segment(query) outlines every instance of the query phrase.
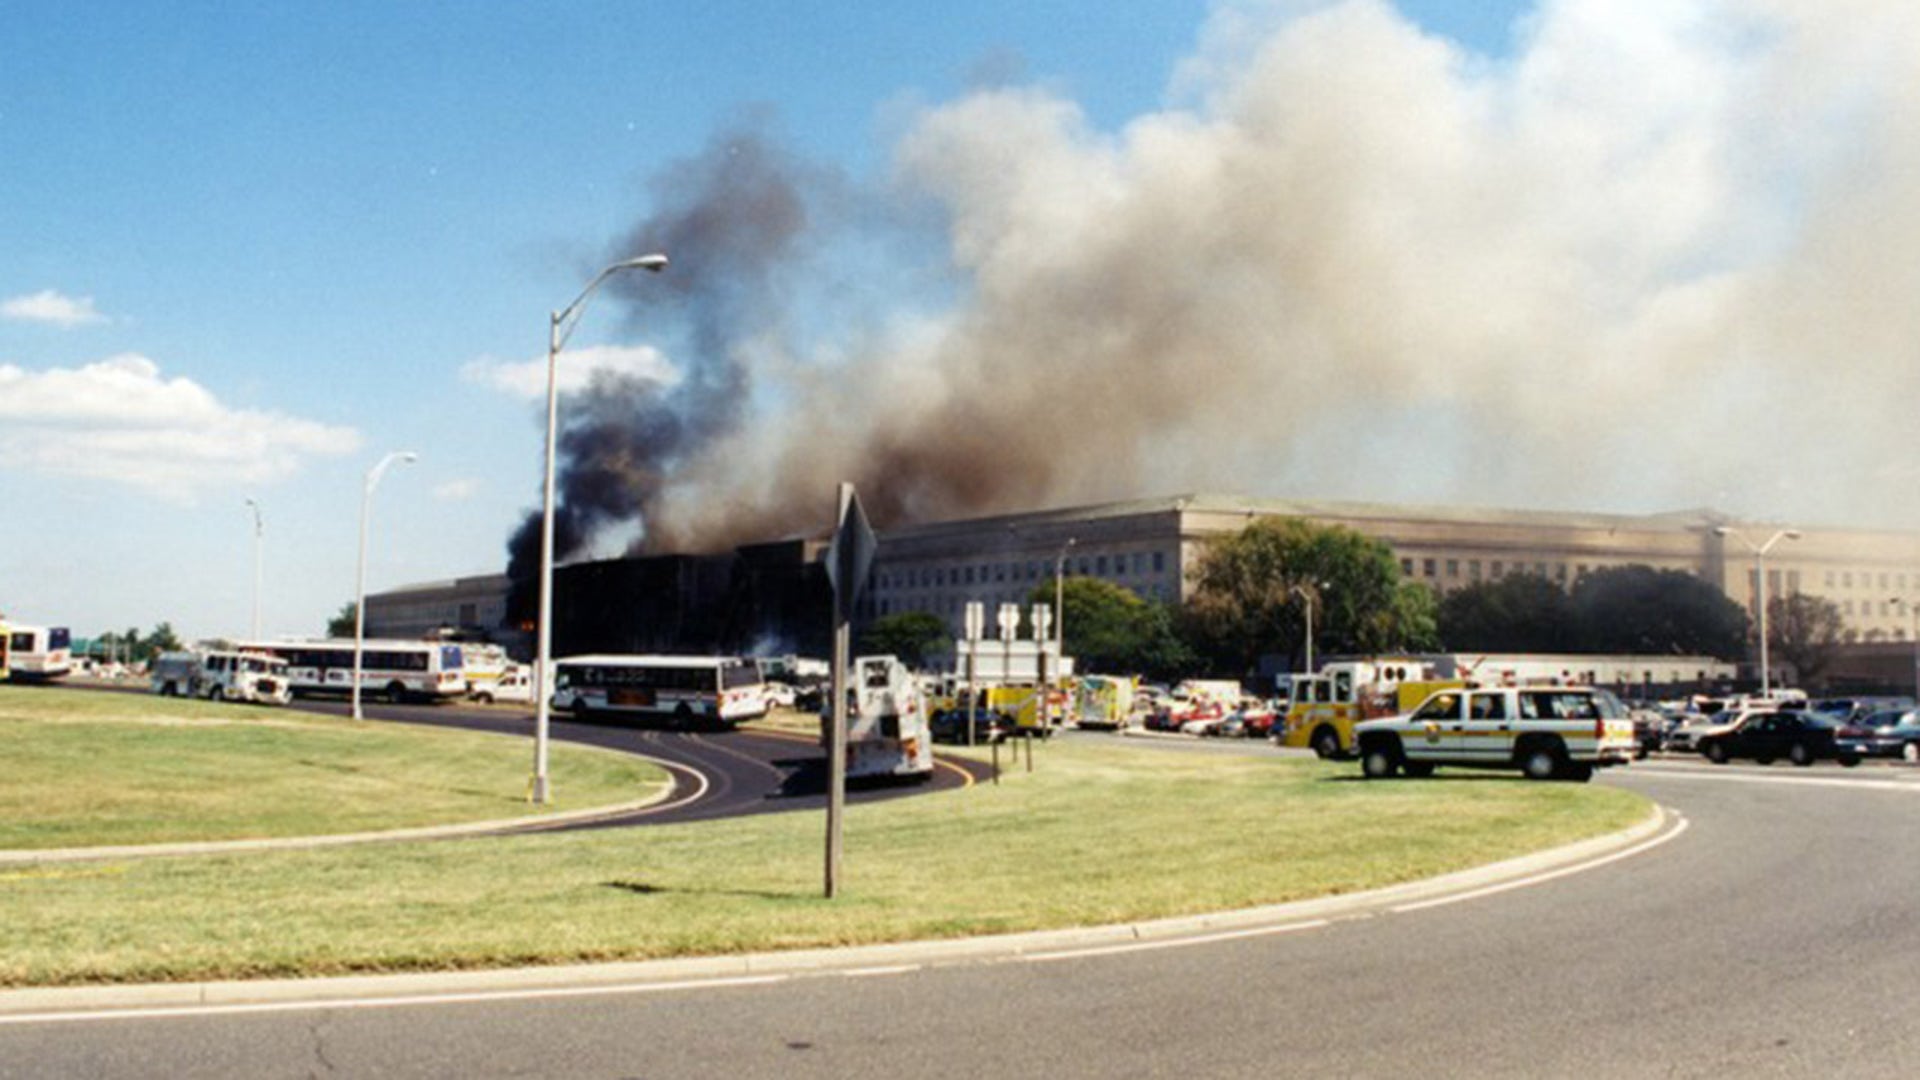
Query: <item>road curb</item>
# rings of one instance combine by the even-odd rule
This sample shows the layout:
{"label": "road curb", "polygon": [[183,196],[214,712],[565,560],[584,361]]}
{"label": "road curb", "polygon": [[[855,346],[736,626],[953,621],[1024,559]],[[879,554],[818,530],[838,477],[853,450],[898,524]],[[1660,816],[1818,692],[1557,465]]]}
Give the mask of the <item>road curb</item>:
{"label": "road curb", "polygon": [[1386,914],[1399,908],[1516,884],[1548,873],[1570,873],[1614,858],[1681,828],[1680,820],[1656,803],[1647,818],[1624,830],[1492,864],[1374,890],[1222,912],[1105,925],[975,937],[705,957],[525,968],[269,980],[41,988],[0,991],[0,1018],[60,1015],[67,1019],[135,1010],[322,1007],[349,1002],[403,1003],[476,997],[674,988],[693,984],[767,980],[893,968],[998,962],[1104,948],[1164,944],[1234,932],[1279,931]]}

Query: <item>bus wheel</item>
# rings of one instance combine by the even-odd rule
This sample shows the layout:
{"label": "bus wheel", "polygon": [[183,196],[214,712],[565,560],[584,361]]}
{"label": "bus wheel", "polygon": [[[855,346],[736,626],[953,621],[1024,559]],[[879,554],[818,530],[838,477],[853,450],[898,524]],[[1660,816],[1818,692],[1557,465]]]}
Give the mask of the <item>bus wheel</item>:
{"label": "bus wheel", "polygon": [[396,681],[387,686],[385,692],[386,700],[391,704],[402,704],[406,699],[407,692],[404,684]]}

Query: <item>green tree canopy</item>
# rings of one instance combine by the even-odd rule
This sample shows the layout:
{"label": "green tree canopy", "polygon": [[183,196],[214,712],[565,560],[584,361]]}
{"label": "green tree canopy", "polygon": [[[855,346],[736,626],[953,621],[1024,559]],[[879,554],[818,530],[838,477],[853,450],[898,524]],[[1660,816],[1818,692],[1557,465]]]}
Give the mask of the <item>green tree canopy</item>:
{"label": "green tree canopy", "polygon": [[327,622],[326,635],[331,638],[348,638],[355,636],[357,616],[357,605],[349,601]]}
{"label": "green tree canopy", "polygon": [[1828,599],[1795,592],[1787,596],[1770,597],[1768,608],[1770,661],[1791,664],[1801,685],[1819,685],[1839,649],[1844,628],[1844,620],[1838,605]]}
{"label": "green tree canopy", "polygon": [[[1139,673],[1156,678],[1171,678],[1193,673],[1195,656],[1181,638],[1170,608],[1147,602],[1128,588],[1093,577],[1069,577],[1061,584],[1060,601],[1064,609],[1064,648],[1080,672]],[[1055,590],[1052,584],[1036,585],[1028,594],[1028,604],[1054,603]]]}
{"label": "green tree canopy", "polygon": [[1749,619],[1744,610],[1714,586],[1682,570],[1658,570],[1645,564],[1602,568],[1579,578],[1569,599],[1579,627],[1577,647],[1590,652],[1706,655],[1728,660],[1740,658],[1746,650]]}
{"label": "green tree canopy", "polygon": [[1316,652],[1368,653],[1431,648],[1437,644],[1434,599],[1421,585],[1403,582],[1391,547],[1346,527],[1324,525],[1297,518],[1263,518],[1236,534],[1211,541],[1196,563],[1194,592],[1188,603],[1188,623],[1199,645],[1220,665],[1242,672],[1251,671],[1262,654],[1304,652],[1307,605],[1312,604]]}
{"label": "green tree canopy", "polygon": [[929,612],[912,611],[880,616],[860,636],[860,651],[864,654],[892,654],[911,667],[924,668],[928,656],[943,651],[951,645],[952,637],[944,620]]}
{"label": "green tree canopy", "polygon": [[1570,597],[1562,587],[1541,575],[1515,573],[1493,581],[1478,582],[1450,592],[1439,602],[1438,619],[1439,636],[1447,649],[1495,652],[1565,652],[1573,649],[1578,638]]}

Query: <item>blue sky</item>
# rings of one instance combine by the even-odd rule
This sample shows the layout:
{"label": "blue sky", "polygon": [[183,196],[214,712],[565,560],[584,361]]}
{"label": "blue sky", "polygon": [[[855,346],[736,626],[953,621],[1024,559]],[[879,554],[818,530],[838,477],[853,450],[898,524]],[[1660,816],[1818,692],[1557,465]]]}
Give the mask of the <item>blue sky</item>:
{"label": "blue sky", "polygon": [[[548,311],[567,303],[654,206],[661,171],[703,153],[718,132],[754,115],[791,154],[844,177],[858,193],[910,184],[954,222],[952,294],[914,292],[880,264],[851,263],[834,282],[882,313],[895,287],[924,334],[947,315],[924,307],[990,291],[992,264],[971,259],[964,233],[974,192],[943,189],[946,155],[992,156],[967,107],[1009,87],[1027,91],[1008,115],[1027,120],[1062,102],[1076,118],[1063,154],[1126,161],[1166,133],[1225,126],[1260,85],[1251,70],[1289,73],[1352,46],[1351,71],[1392,82],[1368,42],[1422,57],[1421,40],[1450,44],[1438,71],[1455,116],[1486,108],[1510,134],[1535,100],[1560,101],[1575,87],[1523,3],[1000,3],[924,6],[629,2],[566,4],[5,4],[0,12],[0,480],[0,611],[19,620],[68,624],[80,635],[168,620],[186,636],[244,633],[252,607],[252,497],[264,509],[265,631],[312,634],[352,595],[362,474],[388,450],[417,450],[420,462],[389,471],[374,498],[368,588],[499,570],[508,533],[538,501],[539,401],[507,391],[507,369],[542,357]],[[1567,38],[1598,19],[1627,64],[1698,46],[1712,60],[1749,45],[1697,44],[1701,24],[1570,0],[1551,6]],[[1367,485],[1301,451],[1281,494],[1540,504],[1542,487],[1482,490],[1457,480]],[[642,366],[683,364],[673,341],[648,332],[650,278],[592,309],[572,342]],[[1680,320],[1733,250],[1764,249],[1795,229],[1760,215],[1737,243],[1657,245],[1663,281],[1685,267],[1690,291],[1622,299]],[[1257,458],[1214,455],[1182,472],[1177,438],[1127,479],[1144,496],[1191,489],[1265,491]],[[864,343],[839,339],[834,296],[798,284],[782,316],[808,354],[858,354]],[[1660,497],[1714,499],[1762,513],[1770,506],[1714,477]],[[1418,392],[1375,403],[1418,431],[1434,423]],[[1241,71],[1224,41],[1292,44]],[[1109,493],[1059,475],[1033,490],[1046,499]],[[1662,138],[1657,107],[1608,101],[1651,125],[1627,145]],[[1437,425],[1430,432],[1464,462],[1486,448]],[[1648,510],[1605,484],[1583,496],[1609,509]],[[683,486],[682,502],[715,489],[709,461]],[[916,331],[882,315],[892,349],[908,349]],[[775,409],[803,400],[798,383],[755,400]],[[1789,174],[1801,197],[1827,175]],[[1648,87],[1656,104],[1699,89]],[[1846,507],[1814,502],[1794,510],[1844,516]],[[1354,93],[1391,99],[1394,87],[1361,84]],[[1575,249],[1597,241],[1570,225]],[[1557,204],[1539,228],[1561,229]]]}

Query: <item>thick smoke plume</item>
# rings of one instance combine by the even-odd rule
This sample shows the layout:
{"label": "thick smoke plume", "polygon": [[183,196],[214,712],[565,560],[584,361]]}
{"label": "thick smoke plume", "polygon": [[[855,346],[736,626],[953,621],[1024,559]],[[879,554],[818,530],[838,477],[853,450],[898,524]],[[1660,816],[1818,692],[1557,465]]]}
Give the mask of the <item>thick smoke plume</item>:
{"label": "thick smoke plume", "polygon": [[[1850,524],[1916,525],[1910,408],[1920,384],[1920,6],[1863,0],[1557,0],[1519,25],[1513,55],[1491,60],[1424,34],[1382,1],[1223,7],[1170,83],[1169,104],[1112,132],[1096,128],[1073,102],[1039,88],[993,88],[924,111],[898,140],[890,182],[857,193],[761,140],[728,140],[663,179],[656,213],[620,249],[671,251],[680,387],[613,387],[570,406],[567,505],[580,529],[641,518],[648,547],[701,550],[827,526],[835,481],[853,479],[881,524],[1188,490],[1642,512],[1708,503],[1737,514]],[[893,245],[870,240],[913,214],[932,207],[941,225],[936,261],[907,232]],[[849,252],[867,287],[800,274],[804,252]],[[639,329],[659,325],[659,283],[644,281],[633,308]]]}

